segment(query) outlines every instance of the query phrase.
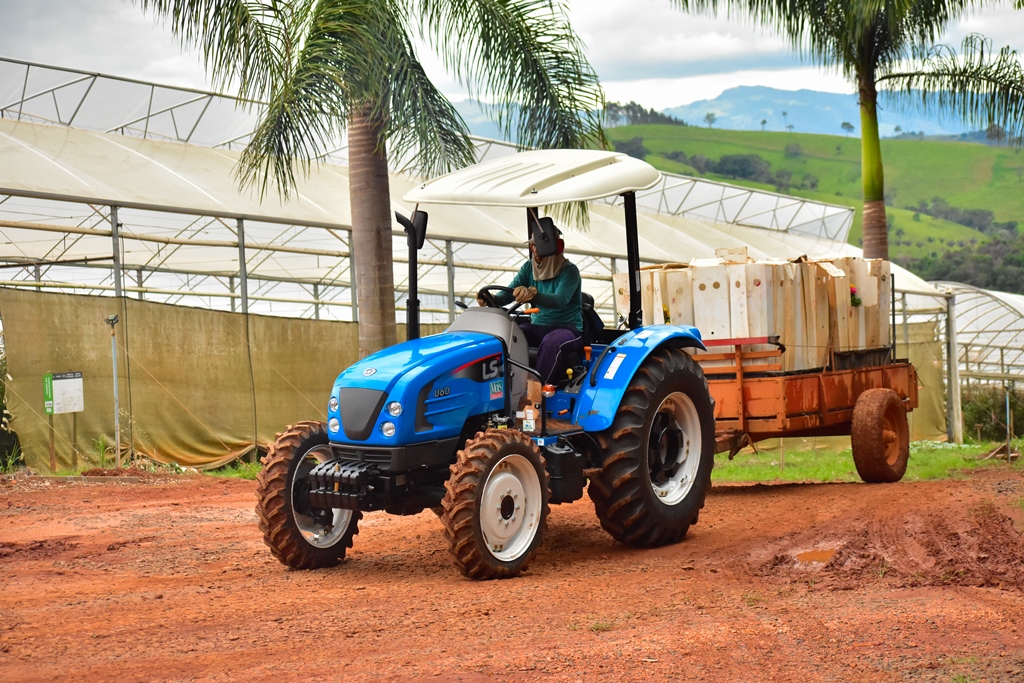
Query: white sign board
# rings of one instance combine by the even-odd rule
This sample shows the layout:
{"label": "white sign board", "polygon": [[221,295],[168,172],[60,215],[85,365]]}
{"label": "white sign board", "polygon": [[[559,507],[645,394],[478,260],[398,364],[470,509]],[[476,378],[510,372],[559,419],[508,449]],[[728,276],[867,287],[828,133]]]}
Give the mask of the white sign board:
{"label": "white sign board", "polygon": [[[66,373],[52,373],[52,400],[50,395],[46,396],[46,412],[50,414],[72,413],[84,411],[84,395],[83,378],[81,372],[70,372]],[[50,376],[44,379],[48,380]]]}

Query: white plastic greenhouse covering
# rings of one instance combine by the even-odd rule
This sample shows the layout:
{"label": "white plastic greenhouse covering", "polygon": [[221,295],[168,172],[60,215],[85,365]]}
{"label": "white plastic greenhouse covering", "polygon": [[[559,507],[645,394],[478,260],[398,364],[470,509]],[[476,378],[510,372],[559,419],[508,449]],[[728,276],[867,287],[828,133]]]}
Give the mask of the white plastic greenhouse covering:
{"label": "white plastic greenhouse covering", "polygon": [[[152,302],[298,318],[355,320],[352,254],[349,249],[350,211],[345,140],[336,140],[288,202],[282,202],[272,188],[262,200],[255,191],[237,189],[236,164],[258,115],[228,96],[0,58],[0,287],[83,294],[122,295]],[[696,258],[711,258],[722,247],[745,247],[752,259],[860,255],[861,250],[845,242],[853,220],[853,209],[779,194],[664,173],[652,188],[637,193],[641,261],[647,263],[687,263]],[[423,322],[446,323],[455,316],[457,299],[471,300],[483,284],[505,284],[525,259],[525,212],[520,208],[423,205],[430,215],[426,245],[418,257]],[[598,311],[608,322],[617,319],[611,276],[625,266],[625,240],[620,197],[591,202],[589,227],[566,231],[567,253],[580,269],[586,290],[595,296]],[[896,310],[909,315],[906,294],[942,329],[946,294],[894,264],[894,289],[901,294]],[[408,215],[415,207],[400,198],[424,181],[394,159],[395,169],[390,178],[393,209]],[[404,309],[407,265],[404,233],[394,232],[396,306]],[[516,153],[514,145],[474,138],[478,162]]]}

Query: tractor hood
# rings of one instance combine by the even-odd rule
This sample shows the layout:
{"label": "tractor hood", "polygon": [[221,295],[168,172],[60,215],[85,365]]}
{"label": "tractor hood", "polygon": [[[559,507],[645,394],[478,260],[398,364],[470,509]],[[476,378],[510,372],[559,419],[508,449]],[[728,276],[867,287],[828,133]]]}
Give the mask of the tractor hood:
{"label": "tractor hood", "polygon": [[397,381],[411,371],[444,355],[461,350],[467,351],[477,346],[487,346],[493,344],[495,340],[491,335],[469,332],[450,332],[426,337],[398,344],[373,354],[347,368],[338,377],[335,383],[335,387],[355,387],[390,392]]}
{"label": "tractor hood", "polygon": [[409,341],[378,352],[351,366],[339,375],[333,388],[328,413],[328,433],[332,442],[393,447],[450,438],[460,434],[467,417],[495,412],[504,406],[505,349],[501,339],[491,334],[468,331],[450,331],[445,333]]}

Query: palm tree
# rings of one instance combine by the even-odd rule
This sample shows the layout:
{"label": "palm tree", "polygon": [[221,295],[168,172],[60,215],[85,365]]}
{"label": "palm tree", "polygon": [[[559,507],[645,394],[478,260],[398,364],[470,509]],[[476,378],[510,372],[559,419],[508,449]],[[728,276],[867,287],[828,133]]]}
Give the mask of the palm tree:
{"label": "palm tree", "polygon": [[583,56],[581,43],[571,29],[562,2],[540,0],[134,0],[145,11],[165,17],[181,43],[198,48],[216,88],[235,88],[239,97],[259,107],[259,122],[241,158],[237,175],[242,185],[256,185],[264,195],[272,184],[285,199],[295,188],[297,169],[303,174],[327,152],[329,142],[347,131],[352,235],[351,248],[356,257],[360,356],[396,343],[392,248],[393,219],[388,182],[388,152],[413,163],[422,175],[434,175],[472,163],[473,149],[465,122],[426,75],[414,48],[414,35],[437,52],[448,71],[478,99],[495,103],[488,106],[505,133],[524,147],[581,147],[604,142],[599,116],[604,102],[595,72]]}
{"label": "palm tree", "polygon": [[[868,258],[888,258],[884,196],[884,178],[878,129],[877,106],[879,85],[883,86],[896,106],[907,108],[951,110],[968,123],[984,127],[995,122],[1013,129],[1018,139],[1024,127],[1024,73],[1014,51],[1007,48],[993,54],[990,42],[979,36],[968,36],[959,55],[951,47],[934,45],[936,40],[951,23],[984,4],[979,0],[673,0],[678,7],[697,10],[714,9],[723,4],[783,33],[800,52],[821,66],[838,68],[858,87],[861,121],[862,176],[864,200],[863,229],[864,256]],[[1014,0],[1017,8],[1024,8],[1023,0]]]}

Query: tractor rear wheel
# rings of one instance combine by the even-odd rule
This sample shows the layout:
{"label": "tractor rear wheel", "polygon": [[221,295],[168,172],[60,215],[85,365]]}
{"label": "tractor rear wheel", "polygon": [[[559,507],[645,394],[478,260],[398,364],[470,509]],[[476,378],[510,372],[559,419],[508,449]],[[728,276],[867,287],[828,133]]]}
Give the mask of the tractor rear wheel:
{"label": "tractor rear wheel", "polygon": [[444,533],[449,545],[449,551],[463,575],[476,580],[513,578],[524,570],[541,542],[549,510],[550,493],[544,460],[537,446],[524,434],[516,430],[491,428],[469,439],[450,468],[451,476],[445,485],[446,493],[442,501]]}
{"label": "tractor rear wheel", "polygon": [[891,389],[877,388],[864,391],[858,398],[854,406],[851,429],[851,441],[854,463],[862,480],[869,483],[886,483],[899,481],[905,474],[909,457],[909,433],[907,412],[898,395]]}
{"label": "tractor rear wheel", "polygon": [[687,353],[679,349],[663,349],[654,352],[645,360],[631,380],[610,428],[597,434],[603,460],[600,472],[590,478],[589,493],[602,526],[613,538],[625,544],[642,547],[653,547],[679,542],[697,520],[711,483],[715,446],[714,404],[702,371]]}
{"label": "tractor rear wheel", "polygon": [[333,459],[324,423],[305,420],[279,434],[262,461],[263,469],[258,476],[257,511],[265,541],[274,556],[286,566],[299,569],[311,569],[332,566],[338,563],[352,544],[362,512],[352,510],[312,508],[308,502],[308,475],[315,465]]}

